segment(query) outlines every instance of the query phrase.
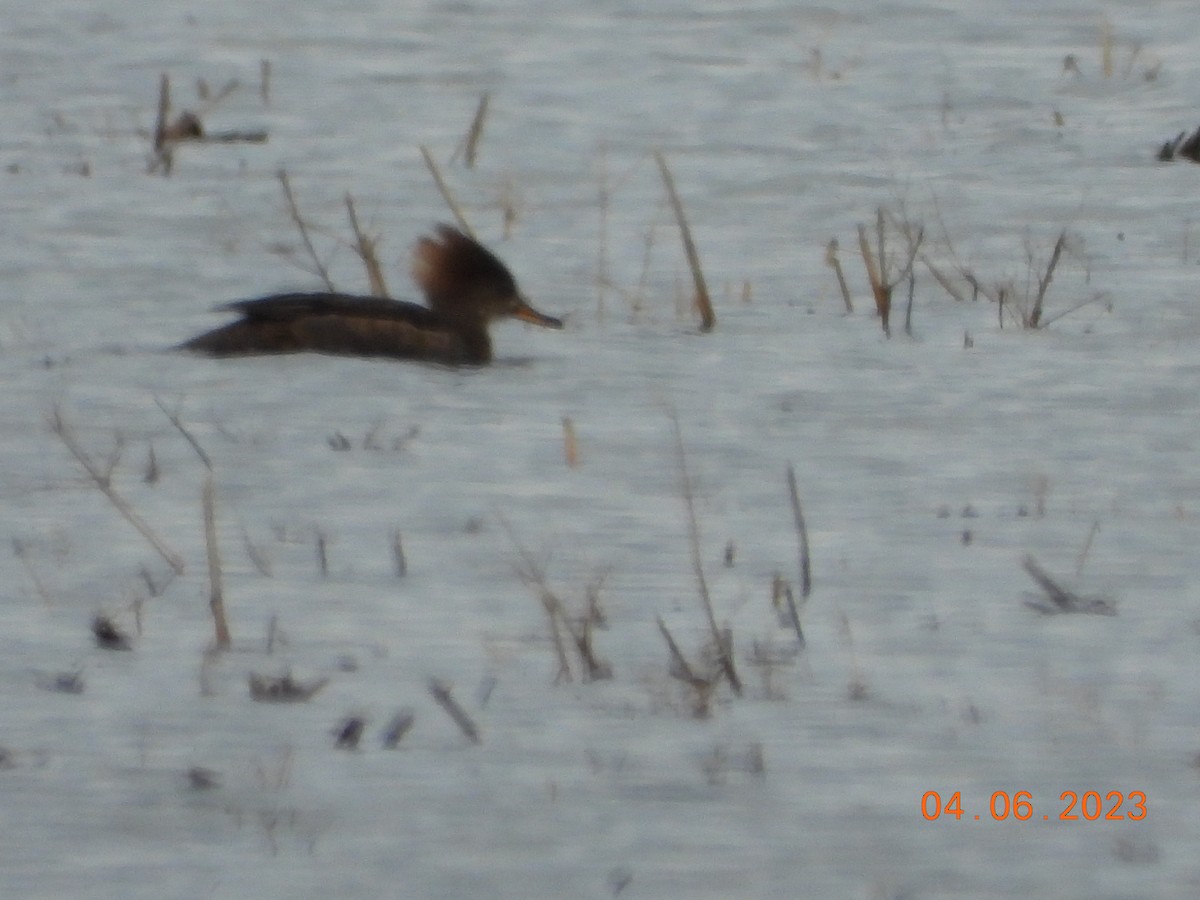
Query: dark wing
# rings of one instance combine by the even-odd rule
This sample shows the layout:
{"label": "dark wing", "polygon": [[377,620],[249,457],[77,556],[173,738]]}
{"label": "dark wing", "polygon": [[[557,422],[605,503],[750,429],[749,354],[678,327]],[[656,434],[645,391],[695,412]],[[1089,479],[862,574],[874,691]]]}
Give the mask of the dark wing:
{"label": "dark wing", "polygon": [[438,319],[428,308],[412,303],[373,296],[319,293],[288,293],[237,301],[221,305],[218,309],[236,312],[248,320],[283,322],[294,321],[301,318],[332,316],[409,322],[417,326],[430,327],[438,325]]}

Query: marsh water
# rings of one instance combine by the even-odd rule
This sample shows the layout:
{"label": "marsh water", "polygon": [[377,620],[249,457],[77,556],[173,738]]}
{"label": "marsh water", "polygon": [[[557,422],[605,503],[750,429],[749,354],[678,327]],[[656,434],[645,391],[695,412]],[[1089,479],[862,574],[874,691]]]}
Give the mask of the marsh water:
{"label": "marsh water", "polygon": [[[1190,897],[1197,893],[1198,432],[1195,192],[1200,166],[1154,161],[1159,143],[1197,125],[1197,19],[1191,4],[779,3],[73,3],[8,4],[0,31],[0,186],[5,214],[0,253],[0,496],[12,551],[0,563],[0,892],[13,897]],[[367,289],[350,241],[345,196],[376,245],[393,295],[412,297],[406,266],[413,241],[451,214],[421,155],[426,147],[475,230],[510,266],[534,304],[568,321],[562,333],[498,325],[494,366],[466,369],[308,356],[212,361],[169,349],[221,320],[222,301],[321,284],[279,184],[285,170],[318,257],[341,290]],[[672,665],[658,618],[701,672],[710,638],[693,565],[686,496],[716,619],[732,633],[742,695],[721,681],[704,711]],[[267,142],[180,144],[169,176],[150,172],[160,77],[167,73],[173,111],[195,110],[210,133],[267,131]],[[577,620],[596,597],[592,642],[613,677],[589,682],[573,650],[562,678],[542,600],[549,590]],[[703,334],[690,307],[691,277],[653,152],[670,163],[714,301],[717,327]],[[201,494],[208,470],[189,438],[210,460],[231,651],[213,655]],[[883,208],[885,269],[900,274],[919,234],[913,284],[897,282],[890,339],[882,333],[859,252],[859,225],[872,245]],[[805,647],[771,599],[776,580],[799,592],[797,538],[785,472],[792,465],[811,542],[813,593],[801,602]],[[1076,597],[1102,597],[1118,615],[1041,614],[1047,599],[1021,565],[1029,554]],[[255,703],[246,689],[248,672],[329,683],[306,703]],[[482,736],[475,746],[429,694],[431,677],[447,684]],[[96,484],[101,481],[186,565],[179,577]],[[88,623],[100,613],[132,637],[130,653],[97,648]],[[1108,815],[1065,818],[1067,792],[1097,792]],[[458,151],[484,94],[489,99],[473,169]],[[961,795],[962,817],[924,818],[922,797]],[[850,315],[825,254],[833,238],[852,293]],[[367,723],[357,750],[333,746],[348,716]],[[1047,328],[1020,328],[1021,313],[1041,291]],[[394,750],[380,736],[398,711],[414,723]],[[87,476],[53,421],[101,472]],[[1027,791],[1030,817],[995,814]]]}

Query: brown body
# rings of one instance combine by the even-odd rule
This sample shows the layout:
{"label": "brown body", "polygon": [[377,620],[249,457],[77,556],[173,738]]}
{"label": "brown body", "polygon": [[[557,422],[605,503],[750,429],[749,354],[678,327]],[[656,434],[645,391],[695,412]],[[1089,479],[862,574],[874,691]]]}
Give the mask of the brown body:
{"label": "brown body", "polygon": [[333,293],[291,293],[235,302],[221,308],[239,313],[242,318],[179,345],[184,349],[216,356],[236,356],[312,352],[349,356],[421,359],[454,365],[487,363],[493,356],[487,328],[492,319],[509,316],[546,327],[559,328],[562,321],[535,311],[522,297],[510,272],[490,251],[452,227],[439,226],[436,238],[422,238],[414,253],[413,276],[426,297],[428,307],[384,298]]}

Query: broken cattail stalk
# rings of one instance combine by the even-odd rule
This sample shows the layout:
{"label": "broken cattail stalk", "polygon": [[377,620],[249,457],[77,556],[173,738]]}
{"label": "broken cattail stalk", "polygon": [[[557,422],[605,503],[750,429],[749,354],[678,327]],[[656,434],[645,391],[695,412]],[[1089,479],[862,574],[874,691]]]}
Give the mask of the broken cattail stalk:
{"label": "broken cattail stalk", "polygon": [[210,609],[214,623],[216,649],[227,650],[231,644],[231,638],[225,614],[223,601],[222,574],[215,521],[215,507],[212,475],[209,472],[204,481],[202,498],[209,578],[210,582]]}
{"label": "broken cattail stalk", "polygon": [[463,233],[474,239],[475,235],[463,212],[443,178],[439,168],[431,153],[425,145],[419,145],[419,149],[426,165],[430,172],[439,191],[449,207]]}
{"label": "broken cattail stalk", "polygon": [[694,301],[701,318],[701,331],[710,332],[715,325],[715,316],[700,264],[699,258],[672,175],[661,152],[655,151],[654,155],[662,176],[678,225],[694,283],[695,293]]}

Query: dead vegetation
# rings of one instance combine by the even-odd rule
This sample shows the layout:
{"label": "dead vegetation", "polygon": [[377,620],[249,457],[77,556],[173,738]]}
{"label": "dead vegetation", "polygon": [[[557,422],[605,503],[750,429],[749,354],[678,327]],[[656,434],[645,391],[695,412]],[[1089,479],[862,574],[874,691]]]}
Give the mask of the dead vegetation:
{"label": "dead vegetation", "polygon": [[1110,616],[1116,616],[1116,608],[1108,599],[1097,596],[1083,596],[1066,589],[1043,568],[1037,562],[1032,555],[1027,555],[1022,563],[1024,569],[1042,590],[1044,596],[1026,598],[1025,605],[1045,615],[1076,613]]}
{"label": "dead vegetation", "polygon": [[1182,130],[1173,140],[1168,140],[1161,145],[1157,155],[1158,161],[1172,161],[1178,159],[1182,159],[1200,163],[1200,126],[1190,134]]}
{"label": "dead vegetation", "polygon": [[[268,139],[268,131],[261,129],[211,132],[206,129],[202,119],[241,86],[237,80],[231,80],[216,92],[212,92],[204,80],[197,81],[197,97],[203,103],[199,111],[184,110],[173,116],[172,111],[170,77],[164,72],[160,77],[157,113],[152,136],[152,156],[148,171],[152,174],[161,171],[165,176],[172,173],[175,149],[182,143],[265,143]],[[264,59],[260,68],[261,80],[259,93],[265,105],[269,100],[269,65]]]}
{"label": "dead vegetation", "polygon": [[[942,237],[936,248],[931,245],[925,224],[911,218],[902,203],[896,211],[881,207],[876,210],[873,232],[874,247],[867,226],[858,224],[858,245],[877,314],[885,335],[890,336],[893,292],[904,281],[908,289],[904,326],[905,333],[911,336],[914,299],[917,287],[916,264],[920,264],[942,291],[957,301],[985,299],[995,304],[998,327],[1015,327],[1028,330],[1042,329],[1085,307],[1107,303],[1107,292],[1088,289],[1085,296],[1060,309],[1048,311],[1049,290],[1064,261],[1071,260],[1081,268],[1084,285],[1090,284],[1089,264],[1081,238],[1062,227],[1047,245],[1026,234],[1023,240],[1023,274],[1019,277],[983,276],[971,265],[961,260],[939,210],[936,215]],[[826,248],[826,262],[834,271],[848,313],[854,309],[848,284],[837,256],[837,242],[834,238]],[[898,254],[888,251],[889,236],[900,241],[904,249]],[[968,332],[964,337],[964,346],[970,347],[973,342]]]}
{"label": "dead vegetation", "polygon": [[[1136,41],[1123,41],[1117,37],[1111,20],[1105,15],[1101,20],[1098,38],[1098,73],[1105,81],[1114,79],[1127,80],[1135,78],[1148,82],[1156,81],[1160,74],[1163,64],[1162,60],[1146,53],[1141,43]],[[1083,62],[1079,54],[1072,53],[1065,56],[1062,63],[1062,74],[1078,78],[1088,78],[1092,73],[1087,63]]]}
{"label": "dead vegetation", "polygon": [[573,615],[547,580],[545,563],[537,559],[523,544],[509,521],[498,513],[498,517],[519,558],[515,570],[518,577],[537,597],[546,616],[547,627],[557,663],[553,683],[570,682],[578,678],[585,683],[613,678],[612,666],[599,655],[594,645],[594,631],[607,625],[600,605],[599,594],[606,572],[585,587],[582,611]]}
{"label": "dead vegetation", "polygon": [[283,703],[305,702],[317,695],[329,682],[329,678],[320,678],[305,682],[294,679],[290,672],[274,676],[252,673],[248,675],[249,694],[252,699],[258,702]]}

